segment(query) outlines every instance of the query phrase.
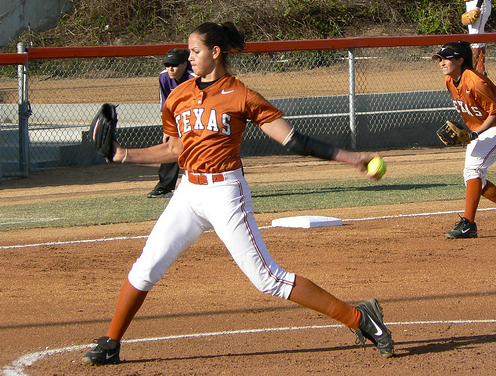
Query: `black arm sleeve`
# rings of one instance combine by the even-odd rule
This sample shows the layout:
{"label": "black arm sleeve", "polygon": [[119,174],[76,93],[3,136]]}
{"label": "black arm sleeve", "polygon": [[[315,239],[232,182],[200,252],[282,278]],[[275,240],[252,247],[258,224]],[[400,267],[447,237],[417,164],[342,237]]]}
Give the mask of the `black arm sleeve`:
{"label": "black arm sleeve", "polygon": [[484,0],[478,0],[476,7],[481,8],[482,4]]}
{"label": "black arm sleeve", "polygon": [[337,148],[331,144],[327,142],[313,138],[307,135],[300,133],[296,131],[293,131],[289,138],[290,139],[286,142],[282,144],[296,154],[306,156],[310,155],[319,158],[327,160],[333,160],[337,151]]}

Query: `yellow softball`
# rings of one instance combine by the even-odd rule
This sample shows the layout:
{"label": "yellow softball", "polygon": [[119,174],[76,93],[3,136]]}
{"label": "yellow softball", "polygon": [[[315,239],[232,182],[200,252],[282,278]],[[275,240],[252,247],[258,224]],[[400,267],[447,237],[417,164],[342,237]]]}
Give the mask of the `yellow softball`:
{"label": "yellow softball", "polygon": [[374,157],[376,158],[371,159],[367,165],[367,175],[371,177],[376,180],[378,180],[386,173],[387,167],[386,169],[386,164],[383,159],[379,157]]}

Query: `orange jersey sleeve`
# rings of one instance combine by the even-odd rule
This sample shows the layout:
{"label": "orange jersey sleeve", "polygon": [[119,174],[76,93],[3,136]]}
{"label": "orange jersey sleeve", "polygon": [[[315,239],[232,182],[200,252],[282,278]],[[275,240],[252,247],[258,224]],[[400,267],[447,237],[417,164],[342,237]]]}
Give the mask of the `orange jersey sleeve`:
{"label": "orange jersey sleeve", "polygon": [[265,123],[273,121],[282,116],[282,112],[273,106],[257,92],[251,90],[238,79],[227,74],[211,85],[202,90],[196,85],[196,79],[192,79],[177,87],[167,99],[162,114],[164,133],[176,137],[180,137],[183,147],[183,151],[178,160],[179,166],[188,171],[198,173],[215,173],[229,171],[242,167],[240,156],[240,148],[243,134],[248,120],[260,126]]}
{"label": "orange jersey sleeve", "polygon": [[453,101],[455,107],[462,117],[466,125],[472,130],[477,129],[485,120],[488,116],[496,114],[496,87],[491,80],[484,75],[469,69],[465,69],[463,73],[459,84],[456,87],[453,80],[450,76],[446,76],[446,86],[452,97]]}

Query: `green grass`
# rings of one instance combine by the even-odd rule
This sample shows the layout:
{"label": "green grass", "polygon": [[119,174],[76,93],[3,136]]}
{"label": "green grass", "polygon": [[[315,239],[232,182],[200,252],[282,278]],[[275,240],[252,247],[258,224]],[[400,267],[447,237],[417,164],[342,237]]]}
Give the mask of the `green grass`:
{"label": "green grass", "polygon": [[[264,213],[347,207],[381,205],[464,198],[465,188],[460,174],[402,178],[384,178],[377,182],[362,179],[300,184],[260,185],[252,185],[252,195],[255,213]],[[163,210],[169,200],[151,200],[141,195],[132,196],[83,199],[63,198],[55,202],[24,205],[9,205],[0,207],[0,231],[40,227],[59,227],[95,225],[156,220]]]}
{"label": "green grass", "polygon": [[385,178],[378,182],[373,182],[363,179],[335,182],[308,184],[259,186],[251,188],[255,212],[276,212],[298,210],[321,209],[343,207],[382,205],[447,199],[464,198],[465,190],[462,178],[458,175],[420,177],[401,179],[391,179]]}

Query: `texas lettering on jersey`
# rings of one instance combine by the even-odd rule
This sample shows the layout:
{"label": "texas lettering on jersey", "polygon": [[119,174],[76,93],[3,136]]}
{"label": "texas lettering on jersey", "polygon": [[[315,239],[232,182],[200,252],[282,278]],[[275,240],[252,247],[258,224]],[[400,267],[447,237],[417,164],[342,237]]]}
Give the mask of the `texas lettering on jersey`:
{"label": "texas lettering on jersey", "polygon": [[482,117],[483,113],[479,110],[478,106],[470,106],[466,103],[465,103],[461,100],[453,100],[453,103],[459,114],[465,113],[469,115],[469,116]]}
{"label": "texas lettering on jersey", "polygon": [[466,125],[472,130],[477,129],[485,120],[490,115],[496,114],[496,86],[485,76],[472,70],[467,69],[463,73],[459,83],[455,85],[453,78],[446,75],[446,86],[452,97],[454,106],[462,117]]}
{"label": "texas lettering on jersey", "polygon": [[237,78],[229,75],[225,75],[205,89],[200,89],[196,82],[197,78],[191,79],[180,85],[167,98],[162,115],[164,133],[173,137],[179,137],[183,145],[183,151],[178,160],[180,167],[188,171],[196,173],[215,173],[229,171],[242,167],[240,156],[240,148],[243,134],[248,120],[259,126],[273,121],[282,116],[282,112],[273,106],[259,94],[251,90]]}
{"label": "texas lettering on jersey", "polygon": [[205,111],[205,108],[193,108],[192,110],[188,110],[178,114],[175,118],[180,136],[185,133],[191,132],[193,130],[207,130],[213,132],[218,132],[220,131],[227,136],[231,135],[231,128],[230,124],[231,116],[227,114],[221,114],[221,125],[218,124],[217,119],[217,111],[213,109],[211,110],[208,116],[207,124],[205,126],[202,122],[203,115]]}

